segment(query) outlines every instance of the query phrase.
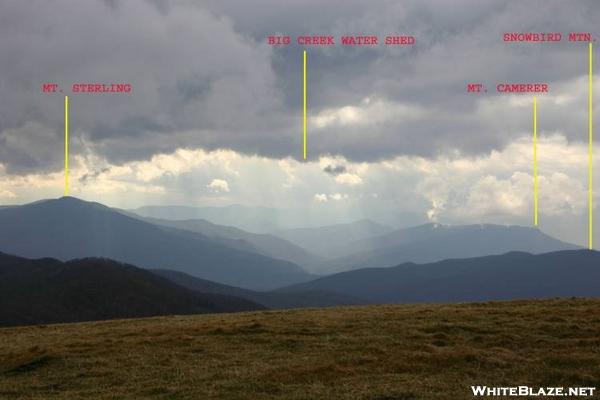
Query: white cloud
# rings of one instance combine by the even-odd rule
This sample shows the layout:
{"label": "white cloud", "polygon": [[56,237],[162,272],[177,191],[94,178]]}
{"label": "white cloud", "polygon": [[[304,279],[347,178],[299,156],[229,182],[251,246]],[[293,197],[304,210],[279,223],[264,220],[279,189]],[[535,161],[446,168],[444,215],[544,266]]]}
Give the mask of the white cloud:
{"label": "white cloud", "polygon": [[361,184],[363,181],[361,177],[355,174],[348,173],[345,173],[338,175],[335,177],[335,181],[339,183],[348,185],[353,186]]}
{"label": "white cloud", "polygon": [[4,190],[0,191],[0,198],[7,199],[12,199],[16,198],[16,194],[8,190]]}
{"label": "white cloud", "polygon": [[444,205],[443,201],[441,202],[436,201],[438,200],[431,200],[432,204],[430,209],[426,211],[427,219],[432,222],[437,222],[438,220],[439,215],[444,211]]}
{"label": "white cloud", "polygon": [[506,215],[525,216],[531,213],[531,196],[533,177],[522,172],[516,172],[506,179],[500,179],[496,176],[488,175],[483,177],[473,185],[468,193],[466,202],[462,208],[458,207],[456,210],[457,213],[467,214],[471,217],[478,218],[488,216]]}
{"label": "white cloud", "polygon": [[329,196],[329,198],[336,201],[340,201],[348,199],[349,196],[347,194],[341,193],[334,193]]}
{"label": "white cloud", "polygon": [[315,194],[313,198],[314,201],[318,203],[323,203],[328,201],[328,198],[326,194]]}
{"label": "white cloud", "polygon": [[359,105],[346,105],[339,107],[326,109],[320,112],[315,116],[310,118],[309,124],[316,129],[319,130],[335,126],[343,127],[353,125],[365,125],[378,124],[397,119],[409,120],[423,117],[426,113],[423,109],[415,105],[388,101],[383,99],[374,99],[367,97],[362,100]]}
{"label": "white cloud", "polygon": [[230,191],[228,182],[226,180],[218,179],[213,179],[207,186],[207,187],[215,192],[223,192],[227,193]]}

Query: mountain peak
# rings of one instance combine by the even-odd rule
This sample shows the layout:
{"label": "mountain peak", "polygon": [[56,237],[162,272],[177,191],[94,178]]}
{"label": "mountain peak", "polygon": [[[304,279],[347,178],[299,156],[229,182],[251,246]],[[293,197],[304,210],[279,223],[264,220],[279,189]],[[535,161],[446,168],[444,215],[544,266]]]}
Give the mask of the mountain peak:
{"label": "mountain peak", "polygon": [[72,196],[66,195],[68,196],[63,196],[56,199],[52,199],[48,201],[55,201],[60,203],[75,204],[100,204],[100,203],[88,201]]}
{"label": "mountain peak", "polygon": [[78,208],[94,207],[100,209],[110,209],[110,208],[100,203],[84,200],[76,197],[70,196],[64,196],[54,199],[45,199],[26,204],[25,203],[24,207],[38,207],[42,206],[51,207],[80,207]]}
{"label": "mountain peak", "polygon": [[0,214],[0,249],[5,252],[30,258],[51,257],[63,260],[86,257],[101,257],[148,268],[164,267],[190,273],[208,279],[234,285],[266,290],[292,282],[308,279],[309,275],[298,266],[292,263],[263,255],[250,249],[236,247],[222,240],[205,236],[195,232],[161,226],[126,215],[119,211],[98,203],[86,201],[69,195],[3,210]]}

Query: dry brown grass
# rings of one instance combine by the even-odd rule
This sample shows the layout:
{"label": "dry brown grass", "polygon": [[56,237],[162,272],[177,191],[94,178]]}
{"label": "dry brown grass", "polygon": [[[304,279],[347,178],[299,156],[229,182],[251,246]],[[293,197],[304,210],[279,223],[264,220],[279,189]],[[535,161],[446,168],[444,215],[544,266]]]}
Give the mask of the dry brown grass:
{"label": "dry brown grass", "polygon": [[166,317],[132,320],[0,329],[0,398],[21,399],[371,399],[471,399],[469,385],[600,386],[600,300],[570,299],[566,300],[526,301],[448,305],[372,306],[212,315]]}

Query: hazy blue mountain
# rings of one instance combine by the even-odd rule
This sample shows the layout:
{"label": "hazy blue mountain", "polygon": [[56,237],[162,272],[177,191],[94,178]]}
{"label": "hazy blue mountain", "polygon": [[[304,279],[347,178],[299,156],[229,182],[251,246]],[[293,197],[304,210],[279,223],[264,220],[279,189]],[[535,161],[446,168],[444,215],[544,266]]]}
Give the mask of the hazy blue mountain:
{"label": "hazy blue mountain", "polygon": [[290,242],[270,234],[258,234],[245,231],[235,227],[214,224],[208,221],[199,219],[187,220],[171,220],[143,217],[139,217],[148,222],[160,225],[199,233],[216,240],[227,240],[224,244],[244,250],[256,252],[269,257],[289,261],[302,266],[313,265],[321,261],[321,258]]}
{"label": "hazy blue mountain", "polygon": [[[318,227],[350,223],[349,216],[356,215],[355,219],[371,219],[363,211],[370,211],[355,207],[349,208],[341,204],[320,204],[298,208],[288,209],[234,205],[219,207],[162,206],[145,206],[129,211],[144,217],[175,220],[203,219],[215,224],[236,227],[248,232],[259,233],[272,233],[289,229]],[[388,219],[395,220],[397,216],[387,215]],[[377,214],[381,216],[382,212],[378,210]]]}
{"label": "hazy blue mountain", "polygon": [[130,217],[97,203],[86,202],[70,197],[54,200],[48,200],[0,210],[0,251],[31,258],[51,257],[63,260],[87,257],[104,257],[146,268],[164,268],[182,271],[198,277],[245,288],[265,290],[310,279],[310,275],[297,265],[233,247],[198,233],[159,226]]}
{"label": "hazy blue mountain", "polygon": [[177,206],[144,206],[131,211],[141,216],[146,217],[173,220],[203,219],[216,224],[236,227],[250,232],[259,233],[264,233],[290,226],[297,226],[303,222],[297,213],[291,210],[286,210],[264,207],[250,207],[239,205],[231,205],[222,207],[199,207]]}
{"label": "hazy blue mountain", "polygon": [[31,260],[0,253],[0,326],[70,322],[163,315],[258,310],[265,307],[249,300],[222,294],[207,294],[199,293],[175,284],[148,271],[109,260],[89,258],[63,262],[50,258]]}
{"label": "hazy blue mountain", "polygon": [[231,286],[193,277],[181,272],[169,270],[152,270],[150,271],[177,284],[202,293],[213,293],[238,297],[250,300],[273,309],[281,309],[315,307],[323,307],[343,305],[364,304],[365,300],[332,292],[317,290],[313,290],[304,292],[288,293],[281,293],[273,291],[267,292],[254,291]]}
{"label": "hazy blue mountain", "polygon": [[317,255],[329,258],[337,257],[349,254],[353,252],[351,244],[388,233],[392,231],[392,228],[377,223],[370,220],[360,220],[355,222],[311,228],[300,228],[274,231],[273,234],[290,241]]}
{"label": "hazy blue mountain", "polygon": [[370,268],[340,273],[278,290],[287,293],[311,290],[319,290],[330,291],[365,299],[373,303],[453,302],[479,301],[513,299],[583,296],[600,296],[600,252],[585,250],[572,250],[537,255],[515,252],[502,255],[463,259],[448,260],[427,264],[407,263],[399,266],[386,268]]}
{"label": "hazy blue mountain", "polygon": [[448,226],[437,224],[428,224],[410,228],[397,230],[386,234],[354,242],[349,245],[345,252],[354,252],[349,255],[325,262],[315,271],[319,273],[330,273],[369,267],[388,267],[406,262],[427,263],[452,258],[465,258],[499,254],[515,251],[520,251],[536,254],[562,250],[578,249],[575,245],[563,242],[545,234],[540,229],[517,226],[505,226],[488,224],[455,226]]}

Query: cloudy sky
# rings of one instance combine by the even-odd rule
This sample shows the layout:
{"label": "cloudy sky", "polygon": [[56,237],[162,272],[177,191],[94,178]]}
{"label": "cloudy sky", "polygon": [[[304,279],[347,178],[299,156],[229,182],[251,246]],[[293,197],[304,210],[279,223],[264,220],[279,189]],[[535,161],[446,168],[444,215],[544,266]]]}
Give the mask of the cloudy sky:
{"label": "cloudy sky", "polygon": [[[595,0],[573,2],[553,1],[299,1],[257,0],[253,1],[67,0],[8,0],[0,3],[0,204],[18,204],[63,194],[63,93],[42,94],[42,83],[57,82],[65,91],[78,82],[131,83],[134,92],[127,94],[70,93],[71,195],[127,208],[150,204],[220,205],[238,204],[335,212],[343,221],[369,217],[401,227],[430,220],[446,223],[494,223],[532,225],[532,94],[495,94],[494,85],[504,82],[546,82],[551,91],[538,97],[540,208],[540,227],[556,236],[582,244],[586,242],[587,182],[587,43],[504,43],[503,32],[589,32],[599,37],[600,4]],[[309,34],[340,35],[415,35],[416,45],[408,47],[275,47],[267,45],[267,35],[295,36]],[[308,161],[302,161],[302,50],[308,53]],[[465,91],[468,82],[482,82],[491,90],[478,96]],[[596,85],[595,94],[600,105],[600,86]]]}

